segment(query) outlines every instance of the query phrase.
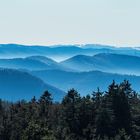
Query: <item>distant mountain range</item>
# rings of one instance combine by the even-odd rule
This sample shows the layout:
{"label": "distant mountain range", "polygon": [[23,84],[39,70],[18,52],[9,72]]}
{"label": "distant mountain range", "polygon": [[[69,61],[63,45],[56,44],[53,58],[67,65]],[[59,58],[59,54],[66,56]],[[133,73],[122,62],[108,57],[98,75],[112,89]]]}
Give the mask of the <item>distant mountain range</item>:
{"label": "distant mountain range", "polygon": [[78,55],[66,60],[61,62],[61,63],[63,66],[71,68],[78,71],[89,71],[96,70],[113,73],[127,74],[131,74],[140,75],[140,57],[127,55],[117,54],[105,53],[102,53],[92,56]]}
{"label": "distant mountain range", "polygon": [[68,89],[73,88],[77,89],[82,95],[86,95],[91,93],[91,92],[99,87],[103,90],[106,90],[108,85],[114,80],[117,82],[122,82],[124,79],[129,80],[135,90],[140,91],[140,85],[139,87],[140,79],[140,48],[138,47],[133,48],[129,47],[125,48],[119,48],[111,46],[94,44],[78,45],[66,45],[44,46],[32,46],[12,44],[0,44],[0,98],[13,101],[24,98],[25,99],[31,99],[34,95],[38,97],[46,90],[51,92],[55,101],[60,101],[65,94]]}
{"label": "distant mountain range", "polygon": [[93,56],[79,55],[77,55],[64,61],[60,62],[59,63],[51,59],[44,56],[32,56],[24,58],[3,59],[0,59],[0,67],[5,68],[19,69],[28,70],[49,70],[53,70],[74,71],[84,72],[85,71],[96,71],[94,70],[101,71],[111,73],[125,74],[140,75],[140,57],[136,56],[125,55],[119,54],[105,53],[101,53]]}
{"label": "distant mountain range", "polygon": [[10,69],[0,69],[0,98],[11,101],[16,101],[24,98],[24,99],[28,100],[32,98],[33,96],[40,97],[43,92],[47,90],[51,93],[52,93],[53,97],[55,101],[60,101],[65,94],[62,90],[59,90],[59,89],[52,86],[43,82],[43,80],[41,80],[38,78],[29,74],[29,73],[19,71]]}
{"label": "distant mountain range", "polygon": [[57,70],[47,70],[45,71],[32,71],[31,73],[35,76],[39,77],[40,78],[47,83],[48,83],[55,86],[56,87],[66,91],[71,88],[73,88],[77,89],[80,93],[80,94],[85,95],[92,93],[92,91],[97,89],[97,87],[100,87],[101,90],[107,90],[109,84],[111,84],[114,79],[117,82],[121,82],[126,79],[127,80],[129,80],[135,90],[140,91],[140,85],[139,87],[140,80],[140,76],[126,75],[115,74],[100,72],[100,71],[82,72],[69,72]]}
{"label": "distant mountain range", "polygon": [[9,44],[0,44],[0,57],[3,58],[28,57],[28,56],[39,55],[49,57],[53,59],[58,61],[75,56],[76,55],[89,55],[91,56],[100,53],[110,53],[125,54],[129,55],[140,56],[140,49],[136,48],[126,47],[128,48],[118,48],[111,46],[94,44],[78,45],[64,45],[46,46],[29,46],[25,45]]}

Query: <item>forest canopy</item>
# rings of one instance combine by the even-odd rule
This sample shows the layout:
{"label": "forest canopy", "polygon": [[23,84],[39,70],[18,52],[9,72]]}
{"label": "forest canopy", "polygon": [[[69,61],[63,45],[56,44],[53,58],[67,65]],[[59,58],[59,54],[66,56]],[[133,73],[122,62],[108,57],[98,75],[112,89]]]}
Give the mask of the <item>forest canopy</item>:
{"label": "forest canopy", "polygon": [[136,140],[140,139],[140,99],[139,94],[134,91],[131,87],[131,84],[126,80],[121,83],[117,85],[114,80],[111,85],[108,86],[108,91],[102,92],[99,88],[90,95],[88,95],[85,97],[81,97],[79,93],[74,89],[70,89],[65,96],[61,102],[54,102],[49,92],[46,90],[38,100],[35,96],[29,101],[22,100],[15,103],[12,103],[0,100],[0,140]]}

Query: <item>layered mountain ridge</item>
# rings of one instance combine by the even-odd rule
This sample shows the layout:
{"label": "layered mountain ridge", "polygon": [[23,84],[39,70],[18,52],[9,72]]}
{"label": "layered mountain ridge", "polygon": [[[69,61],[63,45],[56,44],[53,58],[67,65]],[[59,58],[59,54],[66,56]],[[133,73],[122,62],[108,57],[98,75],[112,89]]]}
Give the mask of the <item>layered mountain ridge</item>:
{"label": "layered mountain ridge", "polygon": [[11,100],[15,101],[23,98],[28,99],[34,96],[38,97],[46,90],[51,92],[55,101],[60,101],[64,97],[65,93],[68,89],[73,88],[77,89],[82,95],[86,95],[91,93],[91,92],[99,87],[103,90],[106,90],[108,85],[114,80],[117,82],[120,82],[126,79],[131,82],[133,87],[136,91],[140,91],[139,85],[140,81],[140,51],[139,47],[130,48],[132,47],[121,48],[112,46],[104,45],[93,44],[79,45],[66,45],[44,46],[32,46],[12,44],[0,44],[0,98],[7,100]]}

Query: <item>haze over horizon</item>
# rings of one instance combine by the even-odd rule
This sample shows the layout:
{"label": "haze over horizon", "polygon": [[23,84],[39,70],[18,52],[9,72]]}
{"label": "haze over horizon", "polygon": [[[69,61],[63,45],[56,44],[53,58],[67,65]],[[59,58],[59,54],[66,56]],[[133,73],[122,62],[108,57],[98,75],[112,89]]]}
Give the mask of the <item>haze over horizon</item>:
{"label": "haze over horizon", "polygon": [[28,43],[29,44],[25,43],[22,44],[18,43],[0,43],[0,45],[18,45],[16,46],[20,45],[23,46],[21,45],[26,46],[35,46],[48,47],[52,47],[50,48],[57,47],[68,47],[73,46],[82,48],[86,48],[99,47],[104,48],[108,47],[113,48],[111,47],[116,48],[128,48],[139,49],[140,47],[140,45],[134,46],[119,46],[111,44],[107,44],[93,43],[89,43],[85,44],[87,43],[83,44],[85,43],[81,44],[80,43],[78,44],[66,43],[62,44],[64,43],[52,44],[44,44],[40,45],[42,44],[38,44]]}
{"label": "haze over horizon", "polygon": [[52,0],[15,0],[11,1],[7,0],[2,1],[0,0],[0,20],[1,18],[0,27],[0,44],[14,43],[19,44],[37,45],[41,45],[48,46],[46,45],[69,44],[105,44],[122,47],[123,46],[131,47],[136,46],[140,46],[140,42],[139,38],[140,34],[140,30],[139,26],[140,22],[139,16],[140,10],[139,8],[140,2],[139,0],[128,1],[114,0],[115,1],[109,0],[105,1],[101,0],[89,0],[85,1],[77,0],[58,0],[60,1]]}

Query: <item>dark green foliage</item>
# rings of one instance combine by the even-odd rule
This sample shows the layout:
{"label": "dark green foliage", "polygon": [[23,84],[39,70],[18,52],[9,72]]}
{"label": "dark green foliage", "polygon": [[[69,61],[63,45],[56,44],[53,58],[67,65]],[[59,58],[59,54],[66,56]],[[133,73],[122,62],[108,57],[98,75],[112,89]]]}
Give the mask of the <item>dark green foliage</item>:
{"label": "dark green foliage", "polygon": [[34,97],[28,102],[23,100],[15,103],[10,103],[0,100],[0,140],[139,140],[140,138],[140,99],[138,94],[131,89],[131,86],[127,80],[119,84],[116,84],[115,81],[110,85],[107,92],[101,92],[99,88],[91,96],[81,97],[77,91],[73,89],[69,90],[67,94],[63,99],[61,103],[54,103],[51,97],[51,95],[47,90],[38,100]]}

